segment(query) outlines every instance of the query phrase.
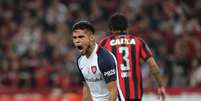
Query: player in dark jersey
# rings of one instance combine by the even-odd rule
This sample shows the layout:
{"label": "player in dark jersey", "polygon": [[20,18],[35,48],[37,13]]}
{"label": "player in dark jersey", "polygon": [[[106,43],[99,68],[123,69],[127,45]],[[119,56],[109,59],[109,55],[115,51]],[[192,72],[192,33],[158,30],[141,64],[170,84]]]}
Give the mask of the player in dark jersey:
{"label": "player in dark jersey", "polygon": [[159,94],[162,101],[164,101],[165,97],[165,89],[162,83],[161,79],[158,65],[157,65],[147,44],[141,39],[137,36],[133,34],[130,34],[127,30],[128,24],[127,20],[124,15],[119,14],[115,14],[110,18],[109,23],[109,27],[111,31],[110,35],[105,37],[100,40],[99,45],[103,46],[114,54],[117,60],[117,68],[118,66],[117,73],[117,80],[120,86],[120,88],[126,100],[127,101],[141,101],[143,92],[142,86],[141,67],[141,62],[139,61],[143,60],[147,62],[150,68],[150,70],[157,82],[159,87],[158,90],[158,94]]}

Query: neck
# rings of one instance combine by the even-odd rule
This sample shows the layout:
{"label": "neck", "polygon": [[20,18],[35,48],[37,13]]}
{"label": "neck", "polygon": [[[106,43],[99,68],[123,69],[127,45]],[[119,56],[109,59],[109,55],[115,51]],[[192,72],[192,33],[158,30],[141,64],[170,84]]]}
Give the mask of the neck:
{"label": "neck", "polygon": [[86,57],[88,58],[92,53],[94,51],[96,44],[94,43],[90,45],[86,53]]}

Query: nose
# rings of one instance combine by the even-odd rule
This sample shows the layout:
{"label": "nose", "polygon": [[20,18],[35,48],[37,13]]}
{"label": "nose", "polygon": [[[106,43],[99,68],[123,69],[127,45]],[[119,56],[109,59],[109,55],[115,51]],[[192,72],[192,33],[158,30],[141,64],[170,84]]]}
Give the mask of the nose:
{"label": "nose", "polygon": [[74,41],[74,43],[79,44],[80,42],[79,38],[75,38]]}

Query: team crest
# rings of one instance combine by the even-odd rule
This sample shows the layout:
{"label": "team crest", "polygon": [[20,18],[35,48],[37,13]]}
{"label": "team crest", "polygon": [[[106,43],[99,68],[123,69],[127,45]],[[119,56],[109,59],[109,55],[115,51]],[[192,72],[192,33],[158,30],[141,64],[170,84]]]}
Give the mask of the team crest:
{"label": "team crest", "polygon": [[91,66],[91,70],[93,73],[94,75],[96,73],[97,69],[97,67],[95,66]]}

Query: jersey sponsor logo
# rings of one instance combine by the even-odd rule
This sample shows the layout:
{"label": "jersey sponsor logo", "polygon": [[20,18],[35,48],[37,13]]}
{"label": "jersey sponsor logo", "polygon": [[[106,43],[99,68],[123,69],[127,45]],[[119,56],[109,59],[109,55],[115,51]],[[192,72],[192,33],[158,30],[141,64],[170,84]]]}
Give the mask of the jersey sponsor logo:
{"label": "jersey sponsor logo", "polygon": [[103,78],[101,77],[98,77],[94,78],[85,78],[86,81],[91,82],[97,82],[103,80]]}
{"label": "jersey sponsor logo", "polygon": [[111,69],[110,71],[104,72],[104,76],[107,76],[108,77],[112,75],[115,75],[115,69]]}
{"label": "jersey sponsor logo", "polygon": [[134,39],[121,38],[119,39],[112,39],[110,42],[110,44],[111,46],[125,44],[136,44]]}
{"label": "jersey sponsor logo", "polygon": [[91,66],[91,70],[93,74],[95,74],[97,70],[97,67],[95,66]]}

